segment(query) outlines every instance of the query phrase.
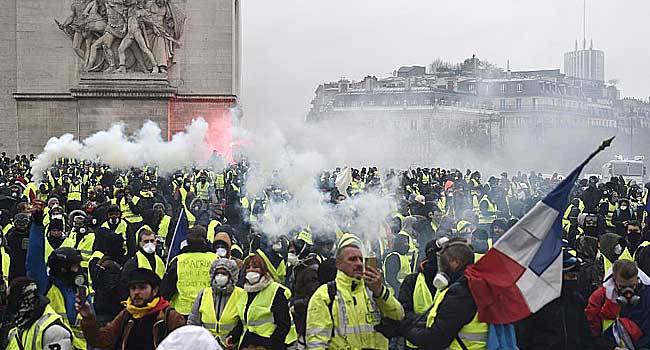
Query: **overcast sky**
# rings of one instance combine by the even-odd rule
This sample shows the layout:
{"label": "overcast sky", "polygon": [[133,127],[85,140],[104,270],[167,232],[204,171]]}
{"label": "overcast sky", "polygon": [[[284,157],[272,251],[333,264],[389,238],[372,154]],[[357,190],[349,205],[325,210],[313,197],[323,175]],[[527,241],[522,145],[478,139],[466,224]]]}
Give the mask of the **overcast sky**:
{"label": "overcast sky", "polygon": [[[410,0],[242,0],[243,46],[243,89],[241,98],[246,126],[262,126],[269,120],[299,120],[305,116],[317,85],[325,81],[334,81],[343,76],[353,80],[360,80],[366,75],[386,76],[401,65],[426,65],[436,58],[456,62],[475,54],[504,68],[509,58],[512,70],[563,68],[563,53],[573,49],[575,40],[582,38],[582,0],[478,0],[456,1]],[[587,41],[593,37],[595,48],[605,51],[605,80],[618,78],[622,96],[649,97],[650,90],[650,4],[647,0],[587,0]]]}

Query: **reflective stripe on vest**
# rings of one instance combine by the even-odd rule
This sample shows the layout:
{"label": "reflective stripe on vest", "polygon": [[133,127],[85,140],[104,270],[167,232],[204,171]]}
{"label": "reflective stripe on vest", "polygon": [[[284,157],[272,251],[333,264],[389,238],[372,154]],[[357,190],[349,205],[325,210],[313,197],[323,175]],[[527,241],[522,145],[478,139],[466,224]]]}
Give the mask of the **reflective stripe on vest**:
{"label": "reflective stripe on vest", "polygon": [[209,252],[187,252],[179,255],[175,258],[177,261],[177,293],[172,299],[171,304],[180,314],[187,315],[190,313],[193,303],[200,290],[210,287],[210,277],[209,270],[212,263],[217,257],[215,253]]}
{"label": "reflective stripe on vest", "polygon": [[216,336],[225,337],[233,330],[239,321],[238,306],[240,301],[246,294],[245,290],[239,287],[235,287],[229,297],[224,308],[221,312],[219,320],[217,322],[216,312],[212,290],[212,288],[204,288],[199,310],[200,313],[201,325]]}
{"label": "reflective stripe on vest", "polygon": [[[276,293],[280,288],[288,301],[291,297],[291,292],[280,284],[272,281],[270,284],[255,295],[247,310],[245,309],[248,302],[248,293],[242,296],[238,306],[238,313],[243,325],[245,332],[250,332],[266,338],[270,338],[276,328],[272,310],[271,309]],[[292,325],[285,339],[285,344],[293,343],[298,339],[293,319],[291,321]]]}
{"label": "reflective stripe on vest", "polygon": [[[476,312],[472,320],[472,321],[462,327],[458,334],[458,336],[462,341],[467,349],[472,350],[487,349],[488,331],[488,324],[478,321],[478,315]],[[430,328],[434,323],[438,308],[444,299],[445,295],[449,291],[449,287],[445,289],[437,292],[433,306],[427,318],[427,327]],[[453,340],[448,349],[459,350],[463,349],[457,341],[458,340]]]}
{"label": "reflective stripe on vest", "polygon": [[138,264],[138,268],[142,268],[154,271],[162,280],[165,272],[165,266],[161,258],[154,254],[155,262],[155,271],[151,266],[150,262],[146,256],[140,251],[136,251],[136,256]]}
{"label": "reflective stripe on vest", "polygon": [[63,321],[61,316],[54,311],[51,306],[47,305],[42,316],[26,331],[19,335],[17,328],[13,328],[9,333],[7,350],[17,350],[21,349],[28,350],[39,350],[43,349],[43,333],[50,325],[60,320],[61,326],[67,329],[71,333],[71,331]]}
{"label": "reflective stripe on vest", "polygon": [[71,184],[67,195],[67,200],[70,201],[81,201],[82,199],[82,186],[80,182],[78,185]]}
{"label": "reflective stripe on vest", "polygon": [[196,193],[197,197],[204,200],[208,200],[209,188],[210,184],[207,182],[204,184],[200,183],[202,182],[197,182],[196,185]]}

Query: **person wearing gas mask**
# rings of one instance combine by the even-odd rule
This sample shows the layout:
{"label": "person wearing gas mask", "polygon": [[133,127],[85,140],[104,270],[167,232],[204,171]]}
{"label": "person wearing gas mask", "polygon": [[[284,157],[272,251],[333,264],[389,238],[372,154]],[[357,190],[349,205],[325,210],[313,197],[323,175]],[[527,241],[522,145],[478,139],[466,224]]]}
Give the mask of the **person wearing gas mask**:
{"label": "person wearing gas mask", "polygon": [[[19,213],[14,216],[14,226],[10,229],[6,235],[6,252],[10,257],[9,280],[26,275],[26,265],[25,265],[29,243],[30,214],[26,213]],[[41,259],[44,257],[41,254]]]}
{"label": "person wearing gas mask", "polygon": [[636,219],[635,213],[630,204],[629,200],[625,198],[621,198],[617,203],[617,207],[613,214],[612,219],[612,223],[614,226],[614,232],[624,237],[626,233],[626,226],[627,222],[631,221]]}
{"label": "person wearing gas mask", "polygon": [[45,242],[45,250],[44,261],[47,261],[51,253],[56,249],[64,245],[65,240],[66,242],[67,235],[64,230],[63,220],[58,219],[54,219],[49,224],[46,229],[47,232]]}
{"label": "person wearing gas mask", "polygon": [[47,227],[50,221],[56,219],[62,220],[65,227],[68,220],[64,214],[64,208],[58,204],[58,200],[53,200],[53,197],[48,203],[54,204],[45,208],[44,213],[43,224]]}
{"label": "person wearing gas mask", "polygon": [[305,344],[306,329],[307,307],[310,299],[313,294],[320,285],[318,277],[319,262],[315,253],[312,252],[312,236],[304,230],[298,233],[297,237],[290,242],[287,257],[287,281],[286,285],[290,288],[292,295],[289,304],[293,314],[300,344]]}
{"label": "person wearing gas mask", "polygon": [[[484,349],[487,345],[488,325],[479,321],[477,317],[477,307],[469,288],[467,280],[464,274],[465,269],[474,262],[474,253],[471,247],[462,239],[454,238],[444,244],[438,254],[438,271],[432,282],[438,291],[427,314],[423,316],[412,316],[400,322],[382,322],[381,326],[376,328],[388,337],[403,336],[415,346],[428,349],[464,349]],[[419,322],[426,316],[426,326]]]}
{"label": "person wearing gas mask", "polygon": [[64,321],[64,317],[56,312],[52,307],[49,300],[40,293],[36,281],[25,277],[21,277],[12,281],[8,295],[10,307],[6,314],[14,319],[14,327],[10,330],[5,343],[0,341],[0,347],[9,350],[73,350],[73,344],[72,330]]}
{"label": "person wearing gas mask", "polygon": [[81,267],[86,270],[88,269],[88,263],[93,252],[93,247],[95,239],[95,233],[91,231],[88,225],[88,219],[85,213],[80,210],[76,210],[70,213],[70,221],[72,224],[72,228],[70,234],[66,239],[63,246],[68,246],[78,250],[81,254],[83,259],[81,263]]}
{"label": "person wearing gas mask", "polygon": [[636,264],[630,260],[622,259],[615,262],[612,267],[613,272],[610,278],[589,297],[585,312],[586,317],[596,344],[596,349],[640,349],[650,347],[650,279],[646,274],[639,270]]}
{"label": "person wearing gas mask", "polygon": [[569,350],[575,349],[588,350],[594,350],[594,342],[585,316],[586,296],[581,294],[578,287],[578,281],[581,264],[581,260],[577,258],[571,248],[565,247],[563,253],[562,287],[560,297],[543,306],[540,310],[515,324],[517,345],[520,350],[544,350],[548,349]]}
{"label": "person wearing gas mask", "polygon": [[[419,265],[417,271],[406,276],[403,281],[399,290],[398,299],[404,308],[406,318],[415,317],[424,313],[433,305],[433,299],[437,291],[432,282],[438,271],[437,256],[436,254],[443,245],[449,240],[446,236],[437,240],[431,240],[426,245],[426,257]],[[407,342],[406,349],[418,349],[414,344]]]}
{"label": "person wearing gas mask", "polygon": [[126,296],[126,291],[128,284],[128,279],[131,273],[136,269],[148,269],[153,271],[162,279],[165,273],[165,264],[161,258],[156,254],[157,242],[156,237],[154,232],[145,227],[144,227],[138,231],[139,248],[133,257],[128,260],[124,265],[121,278],[122,282],[124,295]]}
{"label": "person wearing gas mask", "polygon": [[162,281],[161,288],[161,295],[171,302],[173,307],[181,314],[186,315],[190,313],[192,305],[199,291],[210,286],[210,276],[209,272],[211,264],[217,257],[207,242],[206,235],[206,229],[201,226],[194,226],[188,230],[187,239],[186,238],[187,245],[182,248],[179,255],[173,258],[168,264],[167,269]]}
{"label": "person wearing gas mask", "polygon": [[386,283],[392,288],[395,295],[397,294],[403,281],[406,276],[412,273],[412,265],[411,256],[408,255],[409,250],[408,239],[405,235],[397,235],[393,240],[393,246],[392,250],[385,258],[383,262],[383,267]]}
{"label": "person wearing gas mask", "polygon": [[244,289],[237,286],[239,274],[239,268],[234,260],[226,258],[222,258],[214,261],[210,268],[210,287],[205,288],[200,291],[195,300],[188,318],[187,324],[204,327],[214,336],[215,336],[221,345],[227,348],[233,348],[235,344],[229,334],[232,332],[239,321],[238,305],[246,293]]}

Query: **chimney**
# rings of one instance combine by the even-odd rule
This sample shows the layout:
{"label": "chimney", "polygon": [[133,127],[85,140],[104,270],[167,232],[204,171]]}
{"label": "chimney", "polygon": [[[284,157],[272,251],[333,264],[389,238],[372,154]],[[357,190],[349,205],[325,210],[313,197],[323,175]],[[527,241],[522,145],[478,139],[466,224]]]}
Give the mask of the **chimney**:
{"label": "chimney", "polygon": [[411,77],[407,77],[406,79],[405,77],[405,90],[410,92],[412,83],[411,79],[412,79]]}
{"label": "chimney", "polygon": [[448,80],[447,83],[447,90],[451,92],[455,91],[454,90],[454,81],[452,80]]}
{"label": "chimney", "polygon": [[377,82],[377,78],[373,76],[366,76],[364,79],[365,90],[368,92],[372,92],[374,89],[375,83]]}
{"label": "chimney", "polygon": [[344,93],[348,91],[349,83],[350,82],[346,79],[341,79],[339,82],[339,93]]}

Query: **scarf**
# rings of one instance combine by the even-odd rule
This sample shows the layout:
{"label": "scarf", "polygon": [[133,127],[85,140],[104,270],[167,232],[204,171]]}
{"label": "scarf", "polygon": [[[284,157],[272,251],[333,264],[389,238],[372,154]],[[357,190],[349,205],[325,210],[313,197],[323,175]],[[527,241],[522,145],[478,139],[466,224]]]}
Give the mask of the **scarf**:
{"label": "scarf", "polygon": [[[65,305],[66,316],[70,324],[76,324],[77,312],[75,307],[76,299],[76,290],[73,284],[63,281],[63,279],[52,277],[50,282],[57,287],[60,291],[63,296],[64,301]],[[71,278],[65,278],[69,280]]]}
{"label": "scarf", "polygon": [[244,285],[244,289],[249,293],[253,293],[261,291],[263,289],[269,285],[272,281],[269,277],[265,275],[266,276],[262,276],[258,282],[254,284],[250,284],[247,280]]}
{"label": "scarf", "polygon": [[157,297],[142,307],[138,307],[133,304],[130,297],[127,300],[122,302],[122,305],[125,306],[127,312],[135,319],[139,319],[144,317],[150,314],[155,312],[159,312],[163,310],[170,305],[168,301],[161,297]]}

